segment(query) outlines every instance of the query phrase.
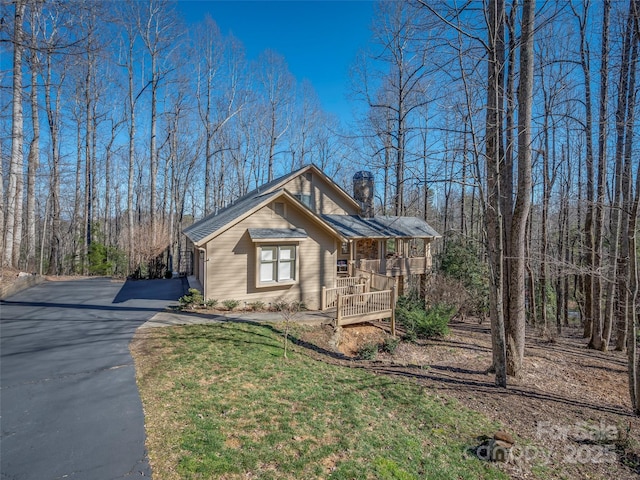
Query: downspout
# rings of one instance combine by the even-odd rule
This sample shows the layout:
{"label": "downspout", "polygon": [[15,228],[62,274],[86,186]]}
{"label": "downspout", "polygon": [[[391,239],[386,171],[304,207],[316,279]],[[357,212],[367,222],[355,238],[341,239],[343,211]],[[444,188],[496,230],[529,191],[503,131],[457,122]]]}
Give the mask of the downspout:
{"label": "downspout", "polygon": [[206,249],[199,247],[198,249],[203,259],[202,264],[203,262],[203,277],[201,280],[202,288],[203,290],[202,295],[205,302],[207,301],[206,288],[207,270],[207,266],[208,258],[206,258],[206,253],[207,255]]}

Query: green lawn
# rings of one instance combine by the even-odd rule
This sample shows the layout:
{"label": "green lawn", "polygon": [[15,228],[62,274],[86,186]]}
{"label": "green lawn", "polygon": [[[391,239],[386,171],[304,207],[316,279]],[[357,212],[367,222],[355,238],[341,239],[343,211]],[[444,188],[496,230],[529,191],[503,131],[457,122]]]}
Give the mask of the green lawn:
{"label": "green lawn", "polygon": [[252,478],[271,479],[455,479],[508,478],[501,471],[467,453],[467,448],[475,444],[477,435],[493,433],[498,427],[477,414],[405,380],[371,374],[363,369],[335,366],[311,358],[302,347],[295,347],[284,360],[282,336],[270,326],[227,323],[147,330],[132,345],[146,418],[148,450],[155,480],[178,479]]}

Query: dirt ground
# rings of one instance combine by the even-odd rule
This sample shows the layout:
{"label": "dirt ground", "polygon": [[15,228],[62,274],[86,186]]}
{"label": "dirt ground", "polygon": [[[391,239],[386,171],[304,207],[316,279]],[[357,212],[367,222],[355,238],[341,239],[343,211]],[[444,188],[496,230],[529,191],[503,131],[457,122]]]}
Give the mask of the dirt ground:
{"label": "dirt ground", "polygon": [[[402,342],[393,354],[380,353],[374,361],[354,360],[360,346],[373,342],[380,343],[390,335],[384,326],[368,324],[343,328],[338,336],[331,326],[307,328],[300,332],[302,342],[315,346],[315,354],[323,360],[371,370],[379,374],[407,377],[444,396],[453,397],[466,407],[478,411],[495,421],[516,438],[510,461],[500,466],[514,479],[532,478],[534,470],[540,478],[579,479],[640,478],[640,419],[634,415],[630,407],[627,376],[626,355],[621,352],[601,352],[588,350],[578,327],[566,327],[561,336],[551,341],[542,339],[528,331],[524,377],[519,381],[510,378],[508,389],[496,388],[493,375],[486,372],[491,363],[491,343],[489,325],[467,322],[452,322],[450,334],[445,338],[435,341]],[[478,432],[478,436],[491,435],[496,432]],[[341,355],[336,356],[336,342]]]}
{"label": "dirt ground", "polygon": [[0,287],[14,283],[19,273],[19,270],[14,269],[10,267],[2,267],[0,270]]}
{"label": "dirt ground", "polygon": [[[0,271],[0,287],[5,287],[3,286],[14,284],[18,279],[19,274],[24,274],[27,272],[22,272],[18,270],[11,267],[3,267]],[[90,277],[78,275],[59,276],[55,275],[45,275],[44,278],[48,281],[69,281],[79,279],[88,278]]]}

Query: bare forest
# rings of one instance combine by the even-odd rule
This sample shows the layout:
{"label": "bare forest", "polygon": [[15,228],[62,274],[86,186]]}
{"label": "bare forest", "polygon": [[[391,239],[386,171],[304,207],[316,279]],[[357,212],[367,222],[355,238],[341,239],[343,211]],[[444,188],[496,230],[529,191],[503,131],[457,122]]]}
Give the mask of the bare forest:
{"label": "bare forest", "polygon": [[324,111],[311,83],[294,78],[281,54],[267,50],[254,60],[246,58],[241,40],[220,31],[213,17],[188,25],[168,0],[125,2],[11,0],[0,5],[1,84],[0,121],[1,189],[0,236],[3,269],[54,275],[89,274],[156,278],[187,270],[191,259],[181,229],[203,216],[221,209],[257,186],[305,164],[314,163],[347,189],[355,169],[369,169],[376,177],[376,209],[379,213],[421,216],[443,235],[436,248],[443,255],[451,248],[473,251],[481,265],[488,301],[474,313],[490,318],[496,383],[501,386],[522,374],[526,325],[556,335],[574,318],[581,319],[589,349],[628,351],[631,404],[640,413],[640,362],[637,350],[640,174],[638,49],[640,45],[640,0],[482,0],[462,2],[420,0],[377,2],[368,47],[352,60],[351,85],[344,85],[359,116],[349,124]]}

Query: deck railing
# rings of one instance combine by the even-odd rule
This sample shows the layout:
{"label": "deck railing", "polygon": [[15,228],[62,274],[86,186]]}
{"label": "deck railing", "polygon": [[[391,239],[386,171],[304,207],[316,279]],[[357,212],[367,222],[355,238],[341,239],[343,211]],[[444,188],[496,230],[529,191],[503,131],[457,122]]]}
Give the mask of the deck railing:
{"label": "deck railing", "polygon": [[356,277],[339,277],[336,279],[336,283],[335,287],[343,287],[355,285],[361,282],[359,277],[355,276]]}
{"label": "deck railing", "polygon": [[385,275],[395,275],[424,274],[432,265],[431,256],[426,257],[391,257],[383,260],[377,259],[363,259],[359,260],[359,269]]}
{"label": "deck railing", "polygon": [[391,320],[391,324],[392,334],[395,334],[395,288],[390,290],[363,293],[349,294],[344,295],[339,294],[337,298],[337,325],[340,326],[344,325],[388,318]]}
{"label": "deck railing", "polygon": [[[368,283],[364,282],[362,283],[356,283],[330,288],[322,287],[321,309],[324,310],[338,306],[337,305],[337,300],[339,295],[364,293],[369,291]],[[354,277],[344,277],[347,278],[356,278]]]}
{"label": "deck railing", "polygon": [[374,272],[357,269],[356,268],[355,273],[355,277],[351,278],[365,278],[369,282],[371,290],[375,291],[390,290],[395,287],[397,292],[398,284],[398,278],[379,274]]}

